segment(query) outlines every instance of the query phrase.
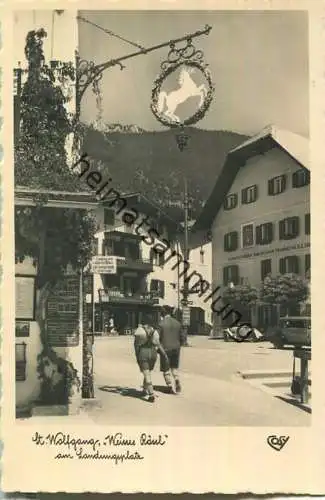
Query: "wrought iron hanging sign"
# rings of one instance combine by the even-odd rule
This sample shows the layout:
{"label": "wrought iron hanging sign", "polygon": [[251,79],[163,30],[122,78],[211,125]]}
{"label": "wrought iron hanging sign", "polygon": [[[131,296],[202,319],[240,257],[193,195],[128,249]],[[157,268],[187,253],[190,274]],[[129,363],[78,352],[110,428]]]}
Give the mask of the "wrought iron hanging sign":
{"label": "wrought iron hanging sign", "polygon": [[195,124],[204,117],[212,101],[214,92],[214,88],[208,66],[204,61],[203,52],[195,48],[191,38],[187,38],[187,43],[185,47],[177,48],[174,43],[170,43],[170,50],[166,60],[161,65],[161,73],[155,81],[152,91],[151,109],[157,120],[163,125],[169,127],[182,127]]}

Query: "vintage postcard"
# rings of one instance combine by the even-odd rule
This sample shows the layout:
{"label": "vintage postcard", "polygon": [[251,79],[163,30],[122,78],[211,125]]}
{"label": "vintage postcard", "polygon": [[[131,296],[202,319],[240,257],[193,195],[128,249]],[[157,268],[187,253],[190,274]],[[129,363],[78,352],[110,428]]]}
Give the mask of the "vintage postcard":
{"label": "vintage postcard", "polygon": [[325,4],[321,1],[216,1],[94,2],[7,2],[1,9],[2,212],[2,489],[7,492],[242,493],[325,494],[324,447],[325,397],[323,388],[324,324],[323,310],[324,256],[324,189]]}

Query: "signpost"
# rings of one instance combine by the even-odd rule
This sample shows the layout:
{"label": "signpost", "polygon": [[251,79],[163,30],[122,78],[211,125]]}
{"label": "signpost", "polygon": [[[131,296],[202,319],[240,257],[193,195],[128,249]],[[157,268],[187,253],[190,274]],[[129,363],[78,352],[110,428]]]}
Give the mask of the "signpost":
{"label": "signpost", "polygon": [[116,274],[117,270],[117,257],[115,256],[95,256],[92,258],[91,265],[91,272],[94,274]]}
{"label": "signpost", "polygon": [[189,326],[190,324],[190,307],[186,306],[183,306],[182,313],[182,320],[183,326]]}

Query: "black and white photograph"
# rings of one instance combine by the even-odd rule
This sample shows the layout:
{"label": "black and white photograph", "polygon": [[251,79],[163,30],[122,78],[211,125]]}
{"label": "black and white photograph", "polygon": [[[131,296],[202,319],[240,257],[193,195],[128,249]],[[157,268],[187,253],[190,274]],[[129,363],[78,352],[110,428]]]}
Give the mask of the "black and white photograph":
{"label": "black and white photograph", "polygon": [[[306,453],[293,437],[312,428],[313,408],[311,265],[311,200],[310,49],[310,20],[308,11],[279,9],[183,10],[166,6],[160,10],[119,9],[118,3],[106,10],[86,10],[73,3],[62,10],[52,10],[53,6],[12,10],[13,46],[11,55],[13,136],[14,312],[11,341],[15,362],[12,366],[12,409],[16,426],[30,430],[29,445],[64,444],[66,456],[51,448],[53,458],[74,462],[104,462],[105,446],[132,447],[131,429],[147,429],[140,439],[140,445],[155,445],[158,459],[167,460],[168,428],[177,433],[201,429],[263,431],[263,450],[284,463],[286,453]],[[84,432],[83,448],[64,435],[61,441],[41,429],[54,423],[56,428],[104,429],[105,440],[91,451]],[[121,461],[133,460],[134,471],[143,449],[131,450]],[[170,479],[165,491],[174,491]],[[219,447],[227,446],[223,436]]]}

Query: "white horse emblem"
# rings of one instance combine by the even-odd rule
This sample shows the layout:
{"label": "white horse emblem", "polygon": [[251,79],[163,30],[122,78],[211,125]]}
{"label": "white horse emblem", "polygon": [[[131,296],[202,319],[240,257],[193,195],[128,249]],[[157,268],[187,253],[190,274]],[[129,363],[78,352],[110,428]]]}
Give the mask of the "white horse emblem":
{"label": "white horse emblem", "polygon": [[197,85],[193,80],[190,75],[194,72],[194,68],[190,67],[183,67],[181,70],[178,78],[179,88],[168,93],[163,91],[159,94],[157,106],[158,113],[162,113],[173,121],[180,122],[180,118],[175,113],[177,107],[191,97],[200,96],[199,107],[201,107],[207,95],[207,90],[205,84]]}

